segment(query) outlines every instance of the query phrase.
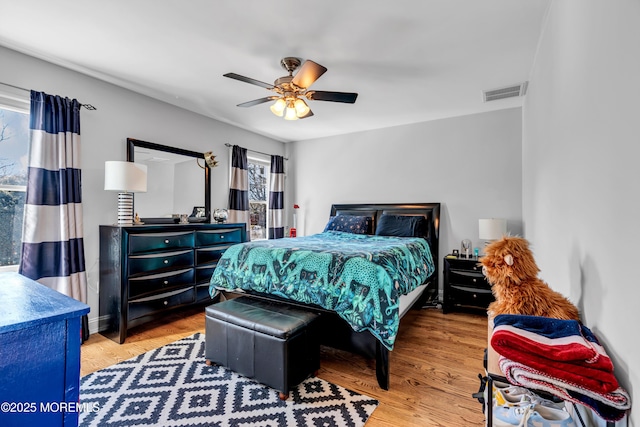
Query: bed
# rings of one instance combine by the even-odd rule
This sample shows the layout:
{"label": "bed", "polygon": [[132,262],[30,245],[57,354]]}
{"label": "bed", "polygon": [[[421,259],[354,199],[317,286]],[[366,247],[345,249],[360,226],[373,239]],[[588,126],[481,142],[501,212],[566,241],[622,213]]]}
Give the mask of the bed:
{"label": "bed", "polygon": [[426,288],[437,290],[438,264],[439,203],[419,203],[415,204],[336,204],[332,206],[326,229],[321,233],[300,238],[257,241],[234,245],[227,249],[219,261],[210,283],[210,292],[213,296],[220,291],[245,293],[252,296],[310,308],[322,313],[321,342],[326,345],[358,353],[376,360],[376,377],[381,388],[388,389],[389,381],[388,356],[394,346],[402,316],[413,306],[422,306]]}

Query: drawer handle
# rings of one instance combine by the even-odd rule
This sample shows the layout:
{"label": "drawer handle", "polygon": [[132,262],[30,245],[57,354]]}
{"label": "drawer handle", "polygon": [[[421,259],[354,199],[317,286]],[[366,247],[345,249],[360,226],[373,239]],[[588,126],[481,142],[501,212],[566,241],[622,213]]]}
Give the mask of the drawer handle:
{"label": "drawer handle", "polygon": [[168,282],[170,281],[166,280],[163,282],[165,286],[166,285],[170,283]]}
{"label": "drawer handle", "polygon": [[474,278],[472,281],[475,283],[477,282],[477,279]]}
{"label": "drawer handle", "polygon": [[165,239],[164,242],[165,244],[169,244],[170,242],[170,240],[169,239]]}
{"label": "drawer handle", "polygon": [[220,239],[224,239],[224,235],[222,235],[221,234]]}
{"label": "drawer handle", "polygon": [[477,298],[477,294],[473,294],[473,297],[474,299]]}
{"label": "drawer handle", "polygon": [[165,306],[168,305],[168,301],[165,300],[163,303]]}
{"label": "drawer handle", "polygon": [[163,262],[165,263],[163,264],[168,264],[169,262],[168,258],[167,260],[166,258]]}

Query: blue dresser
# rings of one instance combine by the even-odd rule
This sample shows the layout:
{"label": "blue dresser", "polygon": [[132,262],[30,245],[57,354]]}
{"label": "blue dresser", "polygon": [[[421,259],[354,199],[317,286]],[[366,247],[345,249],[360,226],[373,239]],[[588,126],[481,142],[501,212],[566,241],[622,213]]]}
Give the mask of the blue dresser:
{"label": "blue dresser", "polygon": [[89,306],[40,284],[16,273],[0,273],[0,381],[0,426],[74,426],[78,425],[81,331],[81,317],[89,312]]}

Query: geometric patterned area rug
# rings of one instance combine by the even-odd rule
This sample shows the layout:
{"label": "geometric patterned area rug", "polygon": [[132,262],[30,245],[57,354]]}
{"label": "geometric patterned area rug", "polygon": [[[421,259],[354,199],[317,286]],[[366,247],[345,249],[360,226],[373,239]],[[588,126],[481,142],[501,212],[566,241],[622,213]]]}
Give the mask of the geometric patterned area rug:
{"label": "geometric patterned area rug", "polygon": [[277,391],[250,379],[245,378],[221,366],[207,366],[204,359],[205,351],[204,334],[197,334],[164,346],[81,378],[80,399],[83,408],[93,408],[88,412],[80,412],[80,426],[231,426],[235,427],[262,426],[266,427],[289,426],[363,426],[378,404],[376,400],[314,377],[307,379],[290,392],[289,398],[285,401],[279,400]]}

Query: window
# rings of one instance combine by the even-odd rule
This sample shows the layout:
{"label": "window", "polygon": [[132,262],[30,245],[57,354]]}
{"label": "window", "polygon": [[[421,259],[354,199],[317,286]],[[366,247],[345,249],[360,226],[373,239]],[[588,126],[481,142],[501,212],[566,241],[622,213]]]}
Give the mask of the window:
{"label": "window", "polygon": [[268,180],[270,167],[270,163],[264,160],[253,158],[248,158],[249,195],[250,213],[250,232],[251,240],[259,240],[268,238],[268,226],[267,222],[268,204]]}
{"label": "window", "polygon": [[29,115],[27,110],[8,106],[3,103],[4,98],[0,97],[0,271],[8,266],[17,266],[19,262],[22,232],[24,206],[26,194],[27,174],[27,163],[29,143]]}

